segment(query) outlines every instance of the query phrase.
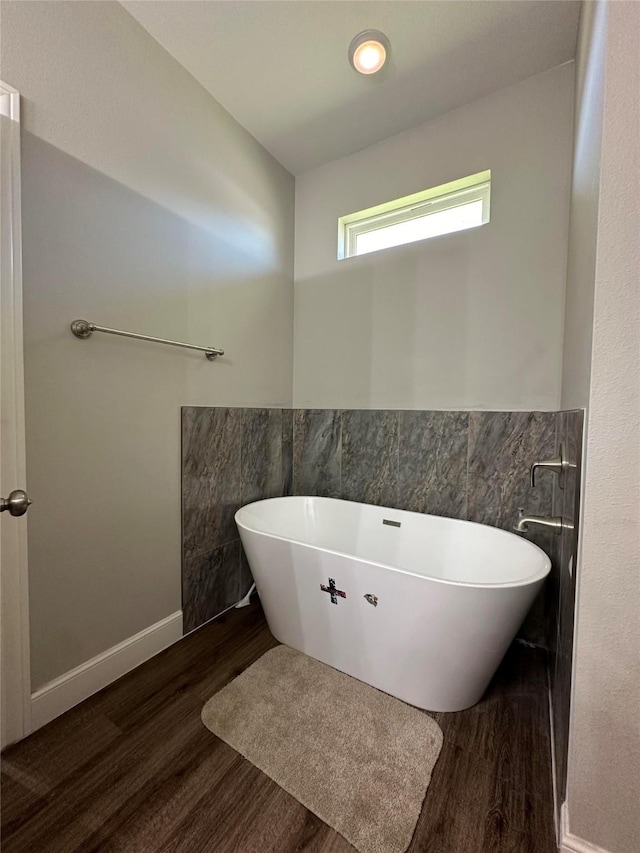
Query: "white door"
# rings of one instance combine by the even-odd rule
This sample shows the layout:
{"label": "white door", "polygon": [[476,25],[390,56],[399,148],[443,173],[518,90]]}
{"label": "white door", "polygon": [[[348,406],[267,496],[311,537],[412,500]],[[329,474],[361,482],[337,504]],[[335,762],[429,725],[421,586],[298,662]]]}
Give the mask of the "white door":
{"label": "white door", "polygon": [[26,505],[20,491],[26,488],[22,314],[20,187],[20,134],[19,93],[0,82],[0,343],[1,351],[0,374],[0,495],[2,499],[0,517],[0,738],[2,747],[28,734],[31,730],[28,607],[27,548]]}

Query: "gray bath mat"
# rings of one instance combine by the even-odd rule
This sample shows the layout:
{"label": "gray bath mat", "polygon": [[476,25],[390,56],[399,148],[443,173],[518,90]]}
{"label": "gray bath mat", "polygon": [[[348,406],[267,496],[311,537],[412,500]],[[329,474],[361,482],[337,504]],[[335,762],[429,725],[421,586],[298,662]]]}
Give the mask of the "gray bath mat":
{"label": "gray bath mat", "polygon": [[410,843],[436,760],[441,750],[443,735],[437,723],[429,715],[284,645],[270,650],[205,704],[201,715],[205,725],[345,838],[362,853],[403,853]]}

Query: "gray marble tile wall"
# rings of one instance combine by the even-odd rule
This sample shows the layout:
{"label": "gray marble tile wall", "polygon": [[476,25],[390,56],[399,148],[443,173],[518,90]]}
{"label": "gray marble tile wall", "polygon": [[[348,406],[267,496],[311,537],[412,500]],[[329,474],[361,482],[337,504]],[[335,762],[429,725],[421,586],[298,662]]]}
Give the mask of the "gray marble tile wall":
{"label": "gray marble tile wall", "polygon": [[[527,513],[551,515],[554,507],[553,474],[542,470],[535,490],[529,484],[530,463],[553,455],[559,442],[558,429],[567,430],[573,413],[441,411],[185,408],[183,412],[183,602],[185,630],[191,630],[238,601],[251,585],[251,575],[240,546],[233,518],[236,508],[250,501],[285,494],[327,496],[472,520],[511,530],[522,506]],[[561,587],[559,567],[561,544],[554,535],[534,530],[526,535],[551,555],[555,569],[519,634],[523,639],[554,650]]]}
{"label": "gray marble tile wall", "polygon": [[291,493],[293,461],[293,414],[291,410],[272,409],[184,407],[182,411],[182,520],[183,542],[182,591],[184,632],[189,632],[238,602],[247,592],[252,582],[250,571],[242,550],[234,517],[236,510],[248,502]]}
{"label": "gray marble tile wall", "polygon": [[563,442],[570,462],[577,466],[569,470],[562,489],[558,480],[553,483],[554,514],[561,515],[574,524],[573,531],[564,531],[558,542],[558,566],[554,621],[556,632],[556,642],[551,651],[551,693],[554,724],[553,728],[556,764],[556,789],[559,802],[566,800],[566,788],[572,660],[576,588],[576,572],[580,499],[582,444],[585,413],[581,410],[562,412],[558,414],[557,447]]}

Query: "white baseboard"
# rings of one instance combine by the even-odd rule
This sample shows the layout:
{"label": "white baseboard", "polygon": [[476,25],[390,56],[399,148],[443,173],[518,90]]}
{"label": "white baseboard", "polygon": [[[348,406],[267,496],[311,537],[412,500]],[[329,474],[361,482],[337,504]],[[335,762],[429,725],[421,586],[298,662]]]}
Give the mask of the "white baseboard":
{"label": "white baseboard", "polygon": [[38,729],[130,671],[183,637],[182,611],[178,611],[39,688],[31,696],[32,731]]}
{"label": "white baseboard", "polygon": [[609,853],[605,849],[597,846],[571,833],[569,827],[569,815],[566,801],[561,808],[561,836],[560,853]]}

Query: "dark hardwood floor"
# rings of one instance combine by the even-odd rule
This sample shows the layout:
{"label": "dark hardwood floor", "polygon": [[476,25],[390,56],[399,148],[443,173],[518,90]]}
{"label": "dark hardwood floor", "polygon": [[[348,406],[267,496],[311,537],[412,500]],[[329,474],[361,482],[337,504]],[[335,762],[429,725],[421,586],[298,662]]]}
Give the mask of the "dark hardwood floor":
{"label": "dark hardwood floor", "polygon": [[[347,853],[355,848],[204,727],[199,718],[202,705],[214,693],[276,643],[257,602],[243,610],[233,611],[198,631],[4,753],[2,765],[2,851],[40,853],[107,851],[134,853],[219,851],[223,853],[291,853],[304,850],[316,853]],[[555,853],[545,659],[542,650],[513,645],[482,703],[458,714],[434,714],[444,731],[444,743],[409,851],[419,853]]]}

